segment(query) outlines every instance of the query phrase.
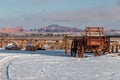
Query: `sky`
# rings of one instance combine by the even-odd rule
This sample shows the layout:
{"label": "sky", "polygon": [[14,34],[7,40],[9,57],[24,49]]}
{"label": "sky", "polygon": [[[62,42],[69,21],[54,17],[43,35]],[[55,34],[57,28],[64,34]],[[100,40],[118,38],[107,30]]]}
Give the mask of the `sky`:
{"label": "sky", "polygon": [[108,30],[111,29],[120,29],[119,24],[120,26],[120,0],[0,0],[0,28],[7,27],[9,26],[12,27],[22,26],[26,28],[26,29],[37,28],[38,28],[50,25],[51,24],[56,24],[68,27],[75,27],[83,29],[88,26],[94,26],[101,27],[101,26]]}

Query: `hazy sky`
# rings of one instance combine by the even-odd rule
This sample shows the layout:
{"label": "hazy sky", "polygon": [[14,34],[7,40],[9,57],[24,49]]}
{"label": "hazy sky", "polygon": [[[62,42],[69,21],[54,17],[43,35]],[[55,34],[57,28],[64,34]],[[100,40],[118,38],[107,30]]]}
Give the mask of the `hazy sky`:
{"label": "hazy sky", "polygon": [[120,29],[120,0],[0,0],[0,27],[4,27],[8,26],[15,27],[19,26],[23,26],[28,29],[31,28],[36,27],[34,28],[40,27],[47,26],[50,24],[57,24],[70,27],[79,27],[83,29],[87,26],[104,26],[106,30],[107,29],[113,28],[114,29]]}

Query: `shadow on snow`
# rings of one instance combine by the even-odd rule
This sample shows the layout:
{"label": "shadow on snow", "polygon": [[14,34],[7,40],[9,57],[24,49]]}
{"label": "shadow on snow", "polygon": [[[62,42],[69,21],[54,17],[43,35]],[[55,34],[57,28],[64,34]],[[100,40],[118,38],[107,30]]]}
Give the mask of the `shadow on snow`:
{"label": "shadow on snow", "polygon": [[31,55],[38,54],[50,56],[57,56],[66,57],[70,57],[70,53],[67,54],[69,55],[65,55],[65,50],[39,50],[33,51],[19,50],[10,50],[0,49],[0,54],[4,53],[7,54],[33,54]]}

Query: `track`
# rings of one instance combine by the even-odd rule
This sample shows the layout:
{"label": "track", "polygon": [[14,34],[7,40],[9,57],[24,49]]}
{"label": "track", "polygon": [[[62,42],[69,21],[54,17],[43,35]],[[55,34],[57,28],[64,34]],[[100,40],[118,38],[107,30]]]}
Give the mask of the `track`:
{"label": "track", "polygon": [[1,59],[0,62],[0,80],[10,80],[12,79],[9,79],[9,75],[8,70],[10,63],[16,59],[23,57],[38,56],[36,55],[26,55],[22,54],[19,54],[15,55],[8,55],[4,57],[6,58]]}
{"label": "track", "polygon": [[11,56],[7,56],[4,58],[0,60],[0,80],[6,80],[6,77],[4,77],[9,75],[5,74],[7,75],[4,75],[4,71],[6,67],[9,63],[10,61],[19,57],[21,56],[19,55],[15,55],[17,56],[12,55]]}

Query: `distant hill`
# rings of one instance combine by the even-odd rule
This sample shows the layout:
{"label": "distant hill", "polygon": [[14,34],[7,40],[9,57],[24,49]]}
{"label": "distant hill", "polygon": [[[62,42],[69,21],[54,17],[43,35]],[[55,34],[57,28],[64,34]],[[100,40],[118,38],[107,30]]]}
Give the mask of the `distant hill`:
{"label": "distant hill", "polygon": [[[34,29],[34,31],[43,32],[43,31],[46,32],[79,32],[84,31],[82,29],[74,28],[67,27],[55,24],[50,24],[52,25],[49,25],[45,27],[37,29]],[[33,30],[32,29],[32,31],[33,31]]]}
{"label": "distant hill", "polygon": [[24,32],[28,31],[21,26],[20,26],[15,28],[9,27],[5,27],[0,29],[0,32],[3,33],[13,33],[20,32]]}
{"label": "distant hill", "polygon": [[76,28],[65,27],[60,25],[52,24],[46,27],[46,32],[79,32],[83,30]]}

